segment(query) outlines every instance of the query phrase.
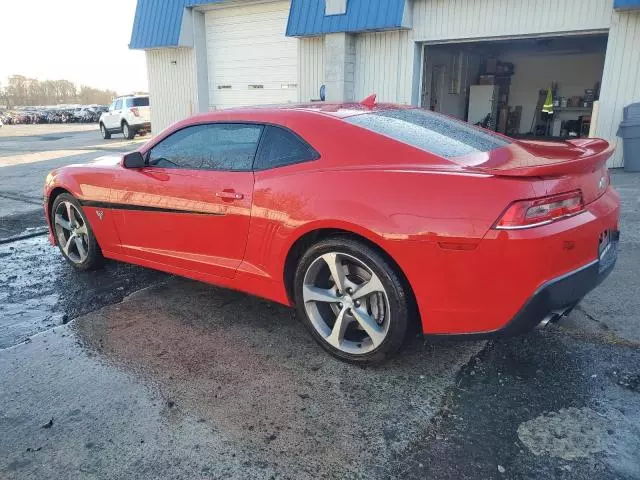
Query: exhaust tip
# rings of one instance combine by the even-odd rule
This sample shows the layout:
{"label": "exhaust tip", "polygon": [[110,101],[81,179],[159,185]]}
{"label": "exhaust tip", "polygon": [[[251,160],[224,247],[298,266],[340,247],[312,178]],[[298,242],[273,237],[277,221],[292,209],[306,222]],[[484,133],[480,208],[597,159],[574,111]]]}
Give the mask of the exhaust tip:
{"label": "exhaust tip", "polygon": [[540,323],[537,327],[541,329],[545,327],[550,323],[555,323],[559,321],[563,316],[567,315],[571,311],[573,307],[571,308],[553,311],[546,316]]}

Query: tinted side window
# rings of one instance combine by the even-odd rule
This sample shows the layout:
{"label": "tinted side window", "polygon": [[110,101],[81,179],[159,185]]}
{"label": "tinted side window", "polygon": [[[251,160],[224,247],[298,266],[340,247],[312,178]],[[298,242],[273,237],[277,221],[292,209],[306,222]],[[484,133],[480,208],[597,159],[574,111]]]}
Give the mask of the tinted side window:
{"label": "tinted side window", "polygon": [[423,150],[447,158],[457,157],[479,152],[485,152],[506,146],[510,141],[489,132],[452,118],[421,109],[391,109],[372,113],[357,115],[344,119],[348,122],[378,133]]}
{"label": "tinted side window", "polygon": [[243,124],[205,124],[191,126],[178,131],[165,139],[151,149],[148,158],[148,165],[166,168],[174,168],[196,170],[211,170],[242,171],[251,170],[257,147],[263,127],[259,125]]}
{"label": "tinted side window", "polygon": [[133,106],[133,99],[131,98],[126,98],[125,101],[125,106],[128,108]]}
{"label": "tinted side window", "polygon": [[258,157],[255,167],[256,170],[263,170],[317,159],[319,156],[315,150],[300,138],[291,132],[279,127],[267,126],[262,140]]}
{"label": "tinted side window", "polygon": [[115,103],[115,110],[121,110],[122,108],[122,103],[123,103],[122,99],[117,99]]}

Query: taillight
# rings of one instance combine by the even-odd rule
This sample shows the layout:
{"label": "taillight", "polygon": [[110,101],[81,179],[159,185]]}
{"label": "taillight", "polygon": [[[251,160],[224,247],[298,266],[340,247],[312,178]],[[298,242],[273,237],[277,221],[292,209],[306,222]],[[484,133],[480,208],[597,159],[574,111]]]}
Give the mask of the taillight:
{"label": "taillight", "polygon": [[130,109],[131,112],[134,116],[139,117],[139,109],[135,107]]}
{"label": "taillight", "polygon": [[517,201],[510,205],[493,228],[507,230],[530,228],[548,224],[560,219],[566,218],[575,215],[584,211],[584,205],[581,192],[579,190],[561,194],[529,200]]}

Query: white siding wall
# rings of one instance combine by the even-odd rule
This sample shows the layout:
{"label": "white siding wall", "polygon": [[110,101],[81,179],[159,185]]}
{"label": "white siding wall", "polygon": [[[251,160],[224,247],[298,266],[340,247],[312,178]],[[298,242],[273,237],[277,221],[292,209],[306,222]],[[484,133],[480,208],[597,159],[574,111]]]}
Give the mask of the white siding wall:
{"label": "white siding wall", "polygon": [[195,113],[197,109],[197,90],[195,50],[191,48],[165,48],[167,49],[146,50],[146,56],[149,85],[152,131],[154,135],[176,121],[183,119]]}
{"label": "white siding wall", "polygon": [[422,0],[414,0],[412,15],[416,41],[440,41],[505,36],[539,35],[575,31],[589,31],[607,29],[610,24],[612,5],[612,0]]}
{"label": "white siding wall", "polygon": [[610,162],[610,166],[623,166],[622,142],[615,136],[623,114],[623,108],[630,103],[640,102],[640,12],[622,12],[613,14],[607,49],[600,100],[600,109],[596,129],[596,136],[604,138],[618,146],[615,155]]}
{"label": "white siding wall", "polygon": [[312,37],[310,38],[301,38],[298,43],[299,93],[301,102],[306,102],[319,99],[319,94],[320,88],[325,82],[324,37]]}
{"label": "white siding wall", "polygon": [[412,89],[414,45],[409,31],[392,31],[361,34],[356,36],[355,91],[355,99],[360,100],[375,92],[379,102],[395,102],[409,104],[412,98]]}

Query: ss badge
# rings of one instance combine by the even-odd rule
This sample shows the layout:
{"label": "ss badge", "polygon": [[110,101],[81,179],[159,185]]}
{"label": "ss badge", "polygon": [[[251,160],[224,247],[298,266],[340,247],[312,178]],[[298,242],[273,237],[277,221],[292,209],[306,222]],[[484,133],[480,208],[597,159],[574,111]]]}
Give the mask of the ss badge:
{"label": "ss badge", "polygon": [[96,210],[96,213],[99,219],[102,220],[104,215],[104,211],[102,210]]}

